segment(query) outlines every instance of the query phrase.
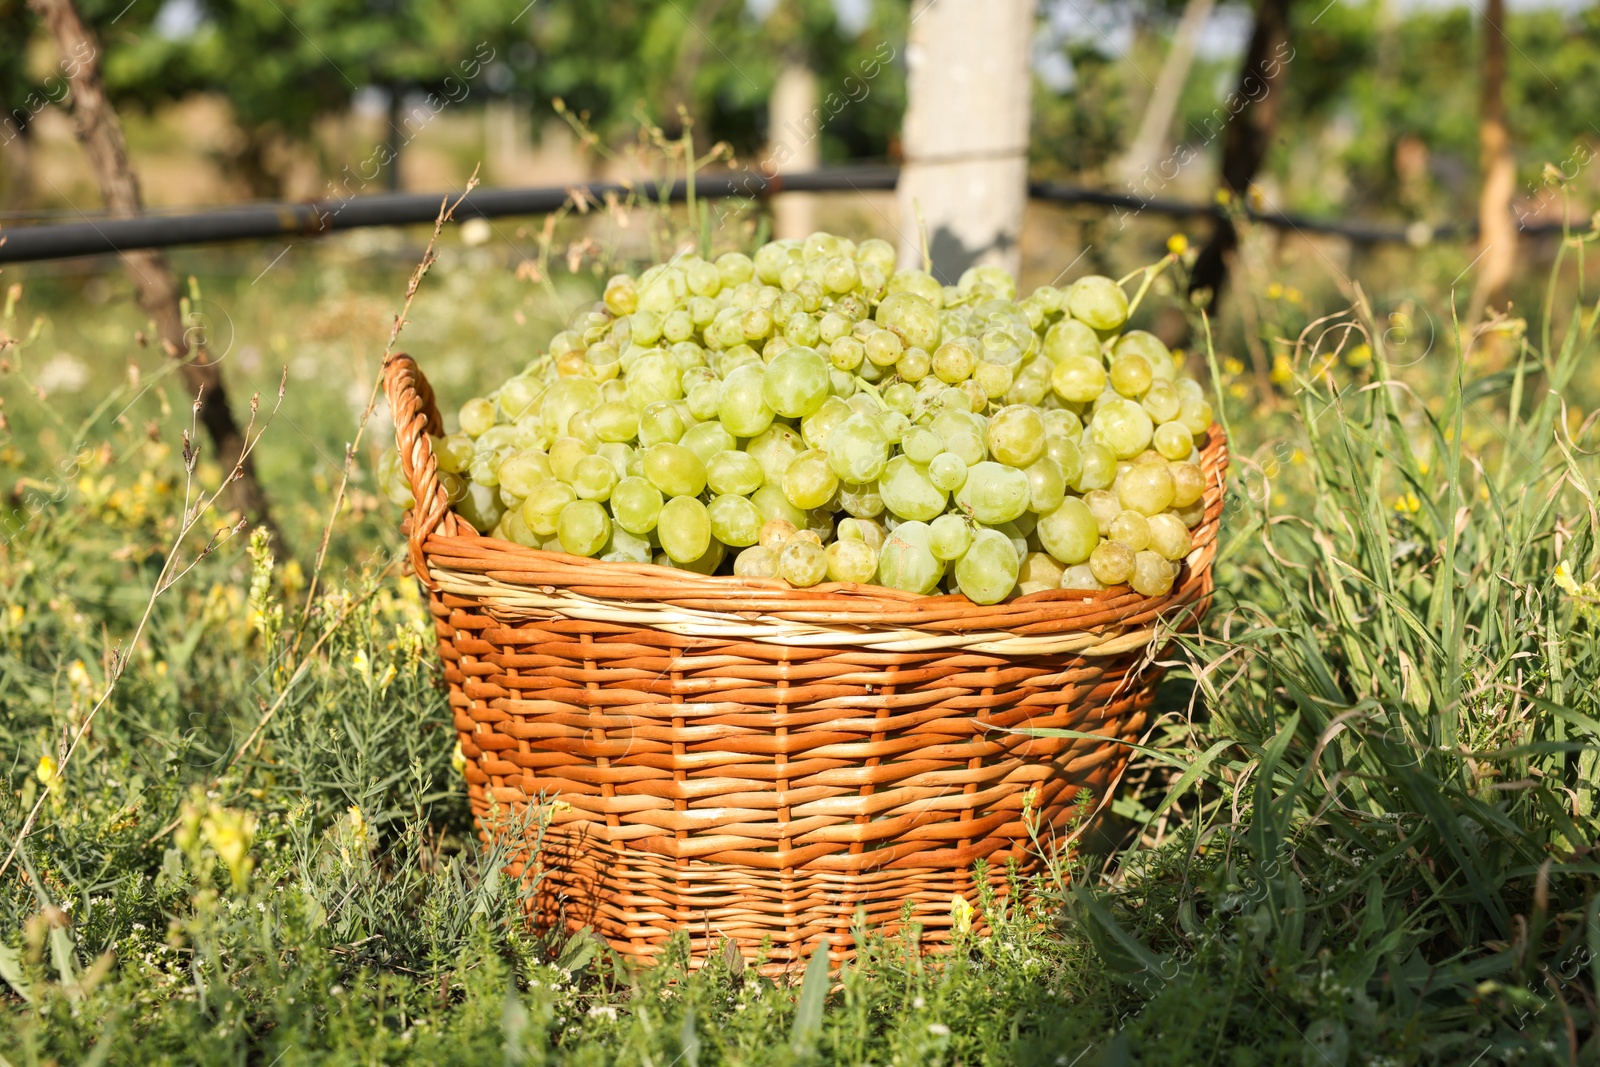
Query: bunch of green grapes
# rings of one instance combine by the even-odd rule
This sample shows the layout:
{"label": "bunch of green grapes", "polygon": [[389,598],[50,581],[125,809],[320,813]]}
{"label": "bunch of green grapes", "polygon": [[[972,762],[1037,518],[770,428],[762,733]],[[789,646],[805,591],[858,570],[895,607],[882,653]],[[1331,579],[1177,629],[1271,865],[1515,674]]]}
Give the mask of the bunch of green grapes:
{"label": "bunch of green grapes", "polygon": [[[547,551],[814,585],[824,581],[872,583],[917,593],[958,592],[983,605],[1046,589],[1094,590],[1126,584],[1144,596],[1167,593],[1203,514],[1200,452],[1214,415],[1198,382],[1182,376],[1171,352],[1148,331],[1126,329],[1130,300],[1115,280],[1086,275],[1064,289],[1045,285],[1018,300],[1014,280],[999,267],[975,266],[949,287],[920,270],[897,270],[891,245],[818,233],[802,241],[772,241],[752,256],[731,252],[710,260],[691,255],[608,281],[602,302],[581,312],[522,373],[460,409],[458,431],[433,440],[441,480],[459,515],[483,533]],[[411,496],[391,461],[382,484],[401,503]]]}

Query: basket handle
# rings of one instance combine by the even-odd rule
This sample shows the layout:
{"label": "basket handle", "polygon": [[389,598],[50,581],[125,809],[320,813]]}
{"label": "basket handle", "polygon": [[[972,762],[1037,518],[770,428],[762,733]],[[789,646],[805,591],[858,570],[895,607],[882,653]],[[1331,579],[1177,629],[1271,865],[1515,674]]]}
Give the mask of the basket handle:
{"label": "basket handle", "polygon": [[412,566],[419,579],[432,590],[437,586],[428,568],[424,545],[428,536],[436,532],[448,535],[459,534],[463,526],[451,509],[448,494],[440,482],[430,434],[443,434],[443,426],[432,389],[414,359],[403,353],[395,353],[387,359],[384,368],[384,387],[390,406],[402,468],[412,490],[416,503],[409,513],[409,549]]}

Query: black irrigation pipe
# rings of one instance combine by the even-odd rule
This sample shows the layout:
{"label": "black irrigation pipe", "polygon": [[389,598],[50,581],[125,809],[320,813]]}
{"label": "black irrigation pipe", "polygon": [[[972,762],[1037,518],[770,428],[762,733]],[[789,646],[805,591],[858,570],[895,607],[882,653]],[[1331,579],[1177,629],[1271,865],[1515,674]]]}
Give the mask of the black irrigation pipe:
{"label": "black irrigation pipe", "polygon": [[[363,227],[432,223],[446,194],[379,194],[321,201],[261,203],[197,213],[152,215],[130,218],[87,218],[81,222],[0,228],[0,263],[61,259],[136,250],[280,237],[311,237]],[[899,174],[897,167],[871,165],[835,167],[768,178],[750,171],[703,174],[695,177],[695,196],[709,199],[764,198],[779,192],[856,192],[893,190]],[[653,199],[685,200],[689,183],[680,179],[669,186],[599,182],[556,187],[474,190],[458,207],[456,218],[543,215],[560,209],[580,191],[593,203],[638,194]],[[1341,236],[1362,244],[1476,236],[1476,224],[1447,223],[1426,229],[1324,220],[1289,213],[1249,211],[1249,216],[1265,224],[1306,234]],[[1031,182],[1028,195],[1039,201],[1116,209],[1119,221],[1145,212],[1179,218],[1222,216],[1221,206],[1092,190],[1053,182]],[[1540,224],[1523,227],[1529,234],[1560,233],[1561,224]]]}

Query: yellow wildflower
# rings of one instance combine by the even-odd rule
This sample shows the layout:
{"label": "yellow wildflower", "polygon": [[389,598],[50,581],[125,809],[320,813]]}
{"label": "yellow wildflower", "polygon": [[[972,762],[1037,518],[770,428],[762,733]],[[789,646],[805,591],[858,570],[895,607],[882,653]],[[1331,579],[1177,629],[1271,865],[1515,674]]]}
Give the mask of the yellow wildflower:
{"label": "yellow wildflower", "polygon": [[1243,383],[1235,382],[1228,387],[1228,391],[1229,395],[1238,400],[1243,400],[1247,398],[1248,394],[1248,389]]}
{"label": "yellow wildflower", "polygon": [[1355,346],[1346,354],[1346,363],[1352,367],[1359,367],[1370,363],[1372,358],[1372,352],[1369,344],[1363,343]]}
{"label": "yellow wildflower", "polygon": [[459,774],[463,772],[466,765],[466,760],[459,739],[455,744],[452,754],[451,764],[455,772]]}
{"label": "yellow wildflower", "polygon": [[1409,491],[1395,499],[1393,506],[1395,511],[1403,514],[1407,513],[1414,514],[1420,511],[1420,501],[1414,492]]}
{"label": "yellow wildflower", "polygon": [[209,811],[200,821],[200,832],[206,842],[228,868],[236,891],[243,891],[248,885],[255,861],[248,855],[253,841],[256,825],[254,817],[235,810],[212,804]]}
{"label": "yellow wildflower", "polygon": [[364,650],[357,649],[352,657],[351,666],[363,679],[371,682],[371,667],[370,662]]}
{"label": "yellow wildflower", "polygon": [[1283,294],[1285,299],[1290,303],[1299,304],[1303,303],[1304,299],[1303,293],[1295,287],[1291,286],[1284,289]]}
{"label": "yellow wildflower", "polygon": [[1272,367],[1270,373],[1270,378],[1273,383],[1281,386],[1289,384],[1293,379],[1293,370],[1292,363],[1288,356],[1280,353],[1274,356]]}
{"label": "yellow wildflower", "polygon": [[1570,596],[1578,594],[1580,587],[1571,574],[1566,564],[1562,562],[1556,566],[1553,576],[1555,583],[1561,590]]}
{"label": "yellow wildflower", "polygon": [[57,762],[50,754],[41,755],[35,773],[38,780],[53,792],[61,788],[60,774]]}
{"label": "yellow wildflower", "polygon": [[10,604],[8,613],[10,622],[12,626],[20,625],[25,616],[25,608],[20,604]]}
{"label": "yellow wildflower", "polygon": [[1303,451],[1296,447],[1291,454],[1290,461],[1292,465],[1303,465],[1306,461],[1306,457]]}
{"label": "yellow wildflower", "polygon": [[1224,358],[1223,363],[1223,369],[1226,375],[1235,376],[1242,374],[1245,368],[1243,362],[1237,358],[1229,356]]}
{"label": "yellow wildflower", "polygon": [[1169,252],[1175,255],[1181,255],[1186,252],[1189,246],[1186,236],[1182,234],[1173,234],[1167,239],[1166,246]]}
{"label": "yellow wildflower", "polygon": [[972,904],[963,896],[959,893],[954,893],[951,898],[950,911],[953,932],[958,936],[970,933],[972,928],[974,910]]}
{"label": "yellow wildflower", "polygon": [[1278,282],[1272,282],[1266,287],[1265,294],[1269,300],[1277,300],[1282,298],[1284,294],[1284,288],[1282,284]]}

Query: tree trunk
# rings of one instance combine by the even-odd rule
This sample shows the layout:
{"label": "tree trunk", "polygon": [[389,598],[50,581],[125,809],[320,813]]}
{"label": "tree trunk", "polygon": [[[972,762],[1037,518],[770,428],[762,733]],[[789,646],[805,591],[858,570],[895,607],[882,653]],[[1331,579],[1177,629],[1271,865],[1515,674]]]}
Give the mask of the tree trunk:
{"label": "tree trunk", "polygon": [[1515,189],[1515,164],[1502,96],[1506,64],[1506,39],[1503,28],[1504,0],[1487,0],[1484,16],[1484,53],[1481,73],[1480,154],[1482,181],[1479,209],[1480,235],[1476,278],[1467,319],[1468,326],[1477,324],[1489,304],[1503,298],[1514,268],[1518,237],[1512,206]]}
{"label": "tree trunk", "polygon": [[[1295,54],[1290,46],[1289,19],[1290,0],[1259,0],[1252,34],[1235,94],[1231,95],[1226,109],[1231,115],[1224,132],[1221,174],[1223,187],[1236,197],[1245,197],[1271,145],[1281,107],[1281,95],[1287,69]],[[1191,297],[1208,291],[1214,308],[1225,285],[1231,256],[1238,244],[1238,233],[1229,218],[1218,219],[1211,237],[1196,259],[1189,286]]]}
{"label": "tree trunk", "polygon": [[925,238],[936,277],[953,284],[964,270],[976,264],[998,264],[1015,274],[1020,264],[1020,240],[1026,193],[1034,0],[917,0],[913,7],[907,54],[909,68],[903,141],[905,158],[898,185],[900,265],[922,267]]}
{"label": "tree trunk", "polygon": [[1140,179],[1161,162],[1161,156],[1167,147],[1169,134],[1184,85],[1190,72],[1198,38],[1214,7],[1215,0],[1188,0],[1154,89],[1145,109],[1137,133],[1117,166],[1121,179],[1139,189]]}
{"label": "tree trunk", "polygon": [[[762,168],[767,174],[811,171],[820,164],[820,121],[816,75],[802,60],[797,57],[783,63],[769,102],[768,150]],[[781,193],[772,200],[773,236],[780,239],[803,239],[815,230],[815,197],[806,193]]]}
{"label": "tree trunk", "polygon": [[[113,217],[132,217],[143,212],[137,177],[130,164],[121,125],[106,93],[101,73],[99,42],[81,19],[71,0],[29,0],[30,6],[41,16],[62,54],[77,60],[76,72],[70,75],[71,102],[79,139],[95,175],[106,208]],[[181,363],[186,390],[199,398],[199,417],[213,443],[225,475],[240,462],[245,440],[230,410],[219,364],[210,361],[200,337],[193,346],[181,316],[179,283],[161,251],[144,250],[121,253],[142,308],[152,319],[165,352]],[[258,523],[266,525],[282,543],[248,456],[244,456],[239,478],[230,487],[231,504]]]}

